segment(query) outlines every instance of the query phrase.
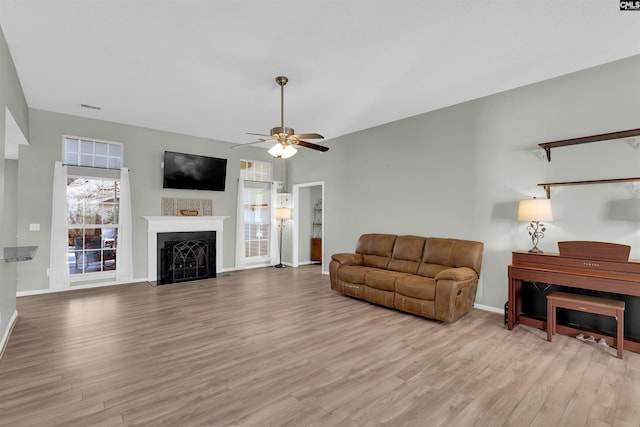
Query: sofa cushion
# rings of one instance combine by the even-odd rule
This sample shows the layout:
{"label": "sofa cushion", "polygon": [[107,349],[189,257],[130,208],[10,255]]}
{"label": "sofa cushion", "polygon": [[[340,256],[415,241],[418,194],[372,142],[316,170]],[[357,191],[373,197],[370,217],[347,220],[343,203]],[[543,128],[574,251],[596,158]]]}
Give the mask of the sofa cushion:
{"label": "sofa cushion", "polygon": [[392,254],[396,236],[388,234],[364,234],[359,239],[356,246],[356,253],[362,255],[363,260],[362,265],[370,267],[386,269]]}
{"label": "sofa cushion", "polygon": [[[433,264],[451,267],[469,267],[476,271],[479,277],[482,261],[483,243],[479,242],[463,240],[440,238],[426,238],[425,247],[422,262],[428,264]],[[418,274],[427,276],[427,274],[423,274],[419,272]]]}
{"label": "sofa cushion", "polygon": [[365,285],[369,287],[381,290],[390,291],[394,292],[396,279],[407,276],[409,273],[403,273],[384,270],[372,269],[366,273],[365,278]]}
{"label": "sofa cushion", "polygon": [[371,271],[375,271],[373,268],[369,267],[346,265],[342,265],[337,271],[337,278],[342,281],[354,284],[364,284],[365,280],[365,275]]}
{"label": "sofa cushion", "polygon": [[391,259],[387,268],[390,270],[415,274],[417,270],[423,255],[423,251],[425,243],[425,238],[417,236],[398,236],[396,239]]}
{"label": "sofa cushion", "polygon": [[395,290],[397,294],[423,300],[435,300],[436,288],[436,281],[431,278],[412,275],[400,278],[395,282]]}
{"label": "sofa cushion", "polygon": [[435,278],[437,274],[447,269],[452,268],[443,265],[423,263],[420,264],[417,273],[418,275],[430,278]]}

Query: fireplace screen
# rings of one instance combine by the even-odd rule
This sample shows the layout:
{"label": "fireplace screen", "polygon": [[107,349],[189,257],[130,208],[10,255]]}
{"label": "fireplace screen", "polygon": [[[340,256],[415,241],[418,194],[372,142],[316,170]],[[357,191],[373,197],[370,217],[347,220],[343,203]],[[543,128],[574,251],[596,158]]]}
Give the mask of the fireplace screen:
{"label": "fireplace screen", "polygon": [[169,269],[172,275],[172,282],[194,279],[205,278],[209,275],[208,266],[209,248],[207,242],[190,240],[172,244],[167,244],[166,253],[170,258],[169,263]]}
{"label": "fireplace screen", "polygon": [[[205,232],[204,235],[200,233],[159,233],[158,243],[160,254],[160,283],[164,284],[215,277],[215,232]],[[166,235],[161,240],[160,234]]]}

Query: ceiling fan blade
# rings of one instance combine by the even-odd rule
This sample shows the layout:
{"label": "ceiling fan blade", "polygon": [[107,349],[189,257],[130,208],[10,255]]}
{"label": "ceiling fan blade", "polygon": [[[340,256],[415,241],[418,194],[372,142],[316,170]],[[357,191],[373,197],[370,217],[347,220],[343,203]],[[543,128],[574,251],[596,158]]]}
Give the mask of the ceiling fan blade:
{"label": "ceiling fan blade", "polygon": [[321,135],[317,133],[308,133],[304,134],[296,134],[292,136],[296,138],[299,139],[323,139],[325,138]]}
{"label": "ceiling fan blade", "polygon": [[323,152],[325,152],[329,150],[329,148],[324,146],[319,145],[304,141],[300,140],[290,140],[292,141],[288,141],[292,144],[297,145],[308,148]]}
{"label": "ceiling fan blade", "polygon": [[272,135],[263,134],[259,133],[247,133],[245,134],[251,135],[262,136],[270,138],[272,138]]}
{"label": "ceiling fan blade", "polygon": [[271,140],[264,139],[260,139],[260,140],[252,142],[246,143],[240,143],[232,145],[230,148],[236,148],[258,144],[264,143],[266,142],[270,142]]}

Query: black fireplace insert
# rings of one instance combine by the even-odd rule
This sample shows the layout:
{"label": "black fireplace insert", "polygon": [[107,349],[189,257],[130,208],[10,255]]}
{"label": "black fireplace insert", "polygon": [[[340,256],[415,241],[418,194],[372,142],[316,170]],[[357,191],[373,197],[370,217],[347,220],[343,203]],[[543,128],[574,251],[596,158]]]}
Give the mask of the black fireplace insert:
{"label": "black fireplace insert", "polygon": [[196,232],[180,232],[158,233],[157,237],[158,265],[157,275],[159,284],[165,284],[211,278],[216,277],[216,231],[198,231]]}

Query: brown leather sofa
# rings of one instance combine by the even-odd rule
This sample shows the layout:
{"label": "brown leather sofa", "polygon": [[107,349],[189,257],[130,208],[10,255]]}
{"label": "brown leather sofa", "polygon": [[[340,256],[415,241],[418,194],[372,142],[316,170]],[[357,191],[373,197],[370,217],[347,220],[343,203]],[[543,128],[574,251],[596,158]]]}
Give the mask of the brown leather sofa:
{"label": "brown leather sofa", "polygon": [[430,238],[415,236],[399,236],[388,234],[364,234],[358,240],[355,253],[346,253],[334,254],[330,263],[330,274],[331,288],[336,291],[380,305],[447,322],[452,322],[471,310],[474,304],[481,267],[483,250],[483,242],[441,238]]}

